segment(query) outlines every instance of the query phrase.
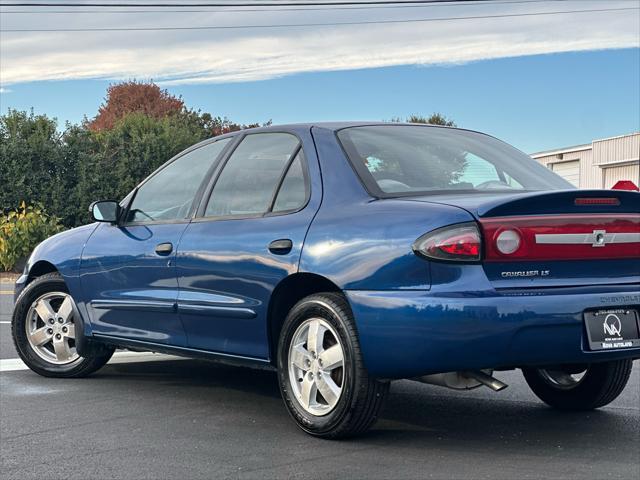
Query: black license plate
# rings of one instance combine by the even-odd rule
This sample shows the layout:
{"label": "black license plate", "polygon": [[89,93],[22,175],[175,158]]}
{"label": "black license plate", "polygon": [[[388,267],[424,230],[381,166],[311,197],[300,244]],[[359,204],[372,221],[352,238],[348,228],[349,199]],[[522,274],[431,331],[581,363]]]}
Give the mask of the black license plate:
{"label": "black license plate", "polygon": [[604,350],[636,347],[640,346],[640,341],[638,315],[637,310],[623,309],[612,309],[608,310],[591,311],[584,314],[589,343],[591,350]]}

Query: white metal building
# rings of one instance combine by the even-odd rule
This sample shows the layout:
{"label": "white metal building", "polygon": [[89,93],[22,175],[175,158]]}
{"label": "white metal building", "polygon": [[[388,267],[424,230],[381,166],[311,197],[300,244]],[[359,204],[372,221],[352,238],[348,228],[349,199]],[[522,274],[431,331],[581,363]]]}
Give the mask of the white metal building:
{"label": "white metal building", "polygon": [[631,134],[598,140],[594,140],[591,144],[570,147],[536,153],[530,155],[535,159],[579,188],[602,188],[609,189],[620,180],[631,180],[636,186],[640,186],[640,132]]}

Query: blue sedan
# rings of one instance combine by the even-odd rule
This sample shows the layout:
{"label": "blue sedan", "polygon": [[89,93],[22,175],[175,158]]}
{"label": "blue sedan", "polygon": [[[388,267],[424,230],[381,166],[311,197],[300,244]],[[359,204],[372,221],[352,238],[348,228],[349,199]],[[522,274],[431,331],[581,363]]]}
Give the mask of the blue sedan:
{"label": "blue sedan", "polygon": [[378,416],[392,380],[405,378],[462,390],[484,386],[498,391],[506,387],[495,372],[520,368],[534,393],[553,408],[586,411],[606,405],[624,390],[635,358],[640,358],[640,193],[577,189],[518,150],[490,136],[468,130],[411,124],[339,123],[275,126],[232,133],[197,144],[168,161],[121,201],[98,201],[90,207],[95,222],[51,237],[36,248],[17,282],[12,332],[19,355],[32,370],[49,377],[83,377],[104,366],[116,348],[156,351],[276,370],[286,409],[303,430],[318,437],[335,438],[358,434],[369,428]]}

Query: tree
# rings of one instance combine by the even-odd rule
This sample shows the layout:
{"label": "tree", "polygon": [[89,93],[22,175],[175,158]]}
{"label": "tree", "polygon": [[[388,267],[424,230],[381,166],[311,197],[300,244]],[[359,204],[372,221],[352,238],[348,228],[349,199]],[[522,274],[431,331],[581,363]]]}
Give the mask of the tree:
{"label": "tree", "polygon": [[408,117],[406,121],[409,123],[419,123],[435,125],[455,127],[456,125],[454,121],[439,113],[436,112],[425,118],[424,116],[413,114]]}
{"label": "tree", "polygon": [[199,110],[186,110],[184,113],[190,120],[196,123],[207,132],[209,136],[216,136],[245,129],[271,125],[272,121],[270,120],[261,124],[257,123],[247,124],[239,124],[232,121],[225,116],[224,117],[218,116],[214,117],[210,113],[202,112]]}
{"label": "tree", "polygon": [[23,201],[29,204],[39,203],[45,205],[49,212],[60,218],[67,225],[74,225],[77,217],[77,165],[73,159],[66,156],[62,136],[57,129],[57,121],[44,115],[36,115],[32,112],[9,110],[7,114],[0,117],[0,181],[3,185],[0,189],[0,209],[6,211],[17,208]]}
{"label": "tree", "polygon": [[50,214],[60,218],[65,227],[73,227],[89,221],[88,204],[99,199],[121,199],[154,170],[181,151],[209,137],[259,125],[246,125],[233,122],[227,118],[185,108],[183,101],[150,82],[138,82],[134,80],[109,86],[106,97],[95,118],[80,125],[67,124],[64,132],[59,132],[57,121],[44,115],[11,110],[0,118],[0,213],[15,209],[24,201],[28,204],[41,203]]}
{"label": "tree", "polygon": [[90,130],[97,132],[113,128],[117,121],[121,119],[126,115],[132,113],[141,113],[153,118],[159,119],[185,112],[184,103],[181,98],[171,95],[167,90],[163,90],[157,85],[152,82],[140,82],[133,80],[110,85],[103,103],[99,108],[97,116],[86,125]]}
{"label": "tree", "polygon": [[79,165],[78,186],[80,202],[83,206],[82,215],[84,221],[88,220],[87,206],[93,201],[103,199],[121,200],[146,177],[161,165],[178,153],[192,145],[208,137],[208,133],[201,125],[182,115],[162,118],[154,118],[141,113],[131,113],[116,122],[113,128],[99,132],[88,132],[82,129],[72,130],[66,140],[69,149],[77,159]]}
{"label": "tree", "polygon": [[[455,122],[447,117],[437,112],[434,112],[428,117],[416,114],[412,114],[406,118],[405,122],[410,123],[416,123],[436,125],[454,127],[456,126]],[[395,122],[402,122],[402,119],[398,117],[395,117],[390,121]]]}

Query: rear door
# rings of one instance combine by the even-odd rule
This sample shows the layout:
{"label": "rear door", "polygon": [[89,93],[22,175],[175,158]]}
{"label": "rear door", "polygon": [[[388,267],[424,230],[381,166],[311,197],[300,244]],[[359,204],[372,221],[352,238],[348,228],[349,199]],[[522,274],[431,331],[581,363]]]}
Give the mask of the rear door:
{"label": "rear door", "polygon": [[249,134],[244,137],[214,177],[209,198],[203,201],[198,217],[186,229],[178,250],[177,269],[180,288],[178,311],[187,334],[188,345],[193,348],[255,358],[267,359],[269,355],[268,343],[267,314],[271,294],[280,281],[297,271],[302,247],[307,230],[320,204],[321,192],[319,168],[309,131],[292,132],[270,132]]}
{"label": "rear door", "polygon": [[148,342],[182,346],[186,344],[185,333],[176,312],[178,289],[175,265],[177,247],[195,209],[195,201],[203,183],[218,156],[229,142],[228,138],[188,151],[152,175],[135,191],[131,207],[120,225],[101,224],[89,239],[84,251],[81,266],[82,284],[94,334],[113,336]]}

